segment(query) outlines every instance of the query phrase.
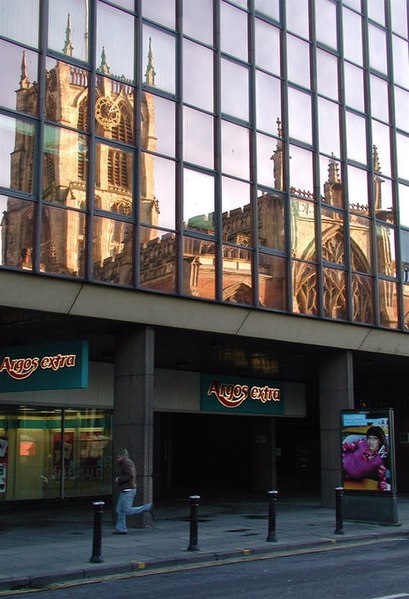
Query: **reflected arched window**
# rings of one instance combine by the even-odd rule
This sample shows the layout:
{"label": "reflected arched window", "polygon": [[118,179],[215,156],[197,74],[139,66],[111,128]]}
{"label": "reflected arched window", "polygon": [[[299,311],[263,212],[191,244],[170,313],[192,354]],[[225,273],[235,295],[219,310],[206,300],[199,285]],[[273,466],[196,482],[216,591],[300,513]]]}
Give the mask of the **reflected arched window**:
{"label": "reflected arched window", "polygon": [[132,127],[132,118],[126,110],[122,110],[119,125],[112,127],[111,131],[112,139],[125,142],[125,143],[130,144],[133,142]]}

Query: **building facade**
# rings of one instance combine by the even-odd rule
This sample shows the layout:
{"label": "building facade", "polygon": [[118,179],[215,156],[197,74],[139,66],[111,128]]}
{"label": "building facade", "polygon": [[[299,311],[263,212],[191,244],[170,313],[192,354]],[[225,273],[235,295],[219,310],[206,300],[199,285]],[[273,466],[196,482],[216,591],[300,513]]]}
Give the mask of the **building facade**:
{"label": "building facade", "polygon": [[[111,494],[112,454],[126,444],[136,462],[143,501],[179,493],[282,490],[319,492],[328,506],[341,479],[340,412],[346,409],[394,409],[397,490],[409,490],[409,480],[403,468],[408,450],[409,406],[404,387],[409,355],[409,106],[408,3],[402,0],[24,0],[0,2],[1,85],[0,90],[0,332],[0,501]],[[70,341],[87,347],[88,382],[64,382],[79,360],[74,350],[61,349]],[[50,377],[30,386],[43,366]]]}

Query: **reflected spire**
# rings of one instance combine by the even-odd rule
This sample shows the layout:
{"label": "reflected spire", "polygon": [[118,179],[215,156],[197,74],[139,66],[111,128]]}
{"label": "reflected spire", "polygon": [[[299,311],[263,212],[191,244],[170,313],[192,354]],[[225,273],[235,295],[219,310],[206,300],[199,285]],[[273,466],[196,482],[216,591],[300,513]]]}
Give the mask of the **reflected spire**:
{"label": "reflected spire", "polygon": [[[283,145],[281,139],[277,140],[276,148],[270,158],[273,162],[273,167],[274,185],[275,189],[282,190],[284,189],[284,170],[283,149]],[[278,137],[282,139],[282,125],[281,121],[278,117],[276,121]]]}
{"label": "reflected spire", "polygon": [[28,74],[26,58],[26,54],[25,49],[23,52],[21,66],[20,88],[21,89],[28,89],[30,85],[30,82],[28,78]]}
{"label": "reflected spire", "polygon": [[385,181],[380,177],[381,169],[379,156],[377,146],[373,144],[373,153],[372,158],[374,174],[374,207],[376,212],[382,210],[382,193],[381,184]]}
{"label": "reflected spire", "polygon": [[339,171],[339,167],[338,163],[335,158],[334,154],[332,152],[331,157],[331,158],[328,165],[328,181],[330,184],[339,183],[341,182]]}
{"label": "reflected spire", "polygon": [[71,18],[70,13],[68,13],[67,22],[65,42],[64,44],[63,53],[69,56],[73,56],[73,47],[71,39],[72,30],[71,27]]}
{"label": "reflected spire", "polygon": [[152,40],[150,36],[149,40],[148,59],[146,71],[145,76],[145,81],[147,84],[151,86],[155,86],[155,80],[156,72],[154,68],[153,59],[152,44]]}
{"label": "reflected spire", "polygon": [[110,68],[107,63],[106,59],[106,55],[104,46],[102,47],[101,58],[101,63],[99,69],[102,73],[109,74],[110,72]]}

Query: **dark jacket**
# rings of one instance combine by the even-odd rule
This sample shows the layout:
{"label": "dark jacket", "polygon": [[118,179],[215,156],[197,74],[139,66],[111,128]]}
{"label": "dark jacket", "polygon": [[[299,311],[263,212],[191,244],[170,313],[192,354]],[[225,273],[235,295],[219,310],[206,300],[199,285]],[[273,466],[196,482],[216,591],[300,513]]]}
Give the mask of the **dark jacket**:
{"label": "dark jacket", "polygon": [[120,490],[129,489],[136,489],[136,473],[135,466],[131,459],[125,458],[119,462],[119,474],[117,479],[117,483]]}

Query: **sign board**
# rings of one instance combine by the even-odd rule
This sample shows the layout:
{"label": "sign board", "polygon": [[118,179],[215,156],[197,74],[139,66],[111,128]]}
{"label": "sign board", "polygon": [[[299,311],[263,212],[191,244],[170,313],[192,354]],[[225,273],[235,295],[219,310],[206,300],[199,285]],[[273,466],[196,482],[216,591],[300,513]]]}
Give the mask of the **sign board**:
{"label": "sign board", "polygon": [[5,347],[0,348],[0,392],[15,392],[53,389],[84,388],[88,387],[88,343],[84,341],[64,341],[43,344]]}
{"label": "sign board", "polygon": [[353,491],[375,493],[395,492],[394,436],[393,431],[393,412],[390,408],[375,410],[347,410],[341,412],[341,443],[342,465],[342,485],[346,491]]}
{"label": "sign board", "polygon": [[200,389],[201,411],[243,414],[274,415],[284,415],[284,405],[283,388],[278,382],[220,375],[200,374]]}

